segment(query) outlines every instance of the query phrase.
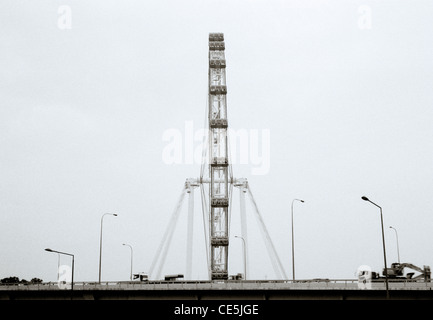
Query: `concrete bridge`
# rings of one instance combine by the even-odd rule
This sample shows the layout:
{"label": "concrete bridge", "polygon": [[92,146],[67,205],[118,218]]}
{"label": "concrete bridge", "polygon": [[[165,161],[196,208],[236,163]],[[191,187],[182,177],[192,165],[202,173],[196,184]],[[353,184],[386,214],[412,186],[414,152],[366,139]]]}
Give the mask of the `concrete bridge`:
{"label": "concrete bridge", "polygon": [[[57,283],[53,283],[5,285],[0,285],[0,300],[67,300],[71,299],[78,300],[210,300],[366,300],[386,299],[385,282],[371,282],[368,289],[363,289],[358,286],[358,280],[341,280],[313,279],[315,280],[301,280],[291,281],[287,280],[265,281],[242,280],[214,281],[160,281],[138,282],[105,282],[101,283],[81,282],[74,283],[73,289],[60,289]],[[389,280],[389,291],[390,299],[420,300],[433,300],[433,284],[429,282],[401,281],[394,282]]]}

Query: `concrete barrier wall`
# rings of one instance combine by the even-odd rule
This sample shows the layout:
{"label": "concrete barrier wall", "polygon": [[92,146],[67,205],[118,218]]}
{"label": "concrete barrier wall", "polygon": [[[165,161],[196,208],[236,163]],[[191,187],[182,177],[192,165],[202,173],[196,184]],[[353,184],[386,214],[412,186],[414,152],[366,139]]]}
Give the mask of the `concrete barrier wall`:
{"label": "concrete barrier wall", "polygon": [[[136,282],[106,282],[102,283],[82,282],[78,282],[74,283],[74,291],[108,291],[113,290],[118,291],[125,290],[129,291],[166,290],[208,290],[212,291],[225,290],[315,290],[364,290],[358,287],[358,281],[349,279],[351,280],[303,281],[202,281],[174,281],[170,282],[160,281],[156,281],[144,283]],[[57,283],[48,283],[25,285],[0,285],[0,292],[29,291],[53,291],[66,290],[60,289]],[[409,281],[399,282],[389,281],[389,290],[433,290],[433,284],[430,282],[411,282]],[[385,282],[372,282],[369,290],[385,290]]]}

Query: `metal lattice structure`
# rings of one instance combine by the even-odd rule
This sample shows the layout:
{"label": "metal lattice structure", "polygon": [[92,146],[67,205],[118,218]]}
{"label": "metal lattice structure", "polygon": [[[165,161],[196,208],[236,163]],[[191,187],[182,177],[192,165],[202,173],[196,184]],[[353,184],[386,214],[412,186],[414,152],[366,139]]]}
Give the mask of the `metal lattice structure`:
{"label": "metal lattice structure", "polygon": [[211,33],[209,36],[209,89],[208,93],[209,99],[209,130],[210,170],[209,174],[210,178],[210,190],[209,194],[210,202],[210,238],[211,280],[221,279],[224,280],[228,279],[228,247],[229,243],[228,224],[228,208],[229,204],[228,183],[228,175],[227,122],[227,101],[226,97],[227,89],[226,85],[225,60],[225,47],[224,38],[222,33]]}

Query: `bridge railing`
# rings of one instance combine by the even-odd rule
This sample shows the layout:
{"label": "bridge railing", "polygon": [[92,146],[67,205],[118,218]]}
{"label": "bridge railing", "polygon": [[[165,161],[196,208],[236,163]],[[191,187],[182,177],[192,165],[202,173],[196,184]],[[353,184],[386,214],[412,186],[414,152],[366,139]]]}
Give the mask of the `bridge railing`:
{"label": "bridge railing", "polygon": [[[144,282],[134,281],[112,281],[97,283],[99,282],[74,282],[74,290],[210,290],[214,289],[237,290],[305,290],[311,289],[316,290],[353,290],[360,289],[357,279],[310,279],[306,280],[254,280],[200,281],[148,281]],[[397,280],[389,279],[389,289],[394,290],[433,290],[433,284],[430,282],[423,282],[411,280]],[[60,290],[61,288],[57,282],[46,282],[35,284],[0,284],[0,291],[5,290]],[[385,282],[371,282],[371,289],[381,290],[385,288]]]}

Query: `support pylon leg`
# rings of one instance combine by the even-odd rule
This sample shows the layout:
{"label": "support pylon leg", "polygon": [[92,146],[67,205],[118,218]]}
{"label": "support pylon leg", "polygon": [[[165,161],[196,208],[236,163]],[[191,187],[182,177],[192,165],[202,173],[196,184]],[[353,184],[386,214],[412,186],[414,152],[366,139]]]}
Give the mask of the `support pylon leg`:
{"label": "support pylon leg", "polygon": [[241,229],[241,234],[245,242],[245,265],[246,263],[245,269],[244,280],[246,280],[246,277],[249,272],[248,267],[248,245],[247,224],[246,212],[245,201],[245,194],[247,190],[244,186],[239,187],[240,203],[240,207]]}
{"label": "support pylon leg", "polygon": [[191,280],[192,276],[192,261],[193,239],[193,226],[194,216],[193,218],[194,212],[194,189],[190,187],[189,192],[188,217],[187,232],[187,242],[186,265],[186,278],[187,280]]}

